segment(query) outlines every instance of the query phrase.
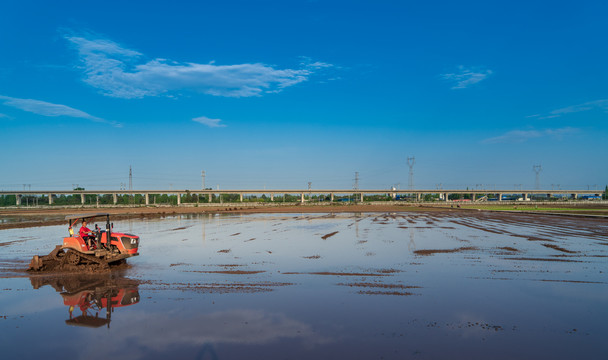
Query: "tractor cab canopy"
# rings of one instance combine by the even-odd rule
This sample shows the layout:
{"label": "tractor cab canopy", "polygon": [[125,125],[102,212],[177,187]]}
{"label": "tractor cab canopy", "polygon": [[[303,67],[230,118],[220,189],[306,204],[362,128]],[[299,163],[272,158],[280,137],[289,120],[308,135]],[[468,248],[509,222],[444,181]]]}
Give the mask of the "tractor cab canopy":
{"label": "tractor cab canopy", "polygon": [[105,227],[107,232],[110,232],[112,225],[110,222],[110,213],[87,213],[83,214],[67,215],[64,219],[68,221],[68,231],[71,237],[73,234],[73,226],[80,220],[85,220],[89,221],[92,219],[99,217],[105,217],[106,226]]}
{"label": "tractor cab canopy", "polygon": [[89,219],[97,217],[105,217],[109,218],[110,213],[90,213],[88,214],[67,215],[64,219],[69,221],[73,220],[84,219]]}

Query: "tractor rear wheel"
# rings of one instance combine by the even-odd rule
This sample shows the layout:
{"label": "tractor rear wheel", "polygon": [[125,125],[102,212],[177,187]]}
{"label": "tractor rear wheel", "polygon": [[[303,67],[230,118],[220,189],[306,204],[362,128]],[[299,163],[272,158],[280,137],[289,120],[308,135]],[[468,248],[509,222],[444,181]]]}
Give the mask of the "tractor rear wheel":
{"label": "tractor rear wheel", "polygon": [[77,253],[73,251],[69,251],[66,256],[67,256],[67,262],[71,265],[77,265],[80,263],[81,259],[80,255]]}

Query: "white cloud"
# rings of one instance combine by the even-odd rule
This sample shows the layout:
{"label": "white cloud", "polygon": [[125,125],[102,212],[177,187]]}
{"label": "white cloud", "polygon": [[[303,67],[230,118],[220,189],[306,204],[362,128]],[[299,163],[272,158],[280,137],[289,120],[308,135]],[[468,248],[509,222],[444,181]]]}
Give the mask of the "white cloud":
{"label": "white cloud", "polygon": [[0,101],[2,101],[4,105],[16,108],[24,111],[33,113],[44,116],[51,117],[66,116],[70,117],[87,119],[92,121],[110,124],[119,127],[122,125],[109,121],[103,119],[89,114],[83,111],[64,105],[51,103],[39,100],[16,98],[0,95]]}
{"label": "white cloud", "polygon": [[300,60],[300,65],[305,68],[312,69],[318,69],[336,67],[332,64],[317,61],[313,61],[310,57],[302,56],[300,56],[301,62]]}
{"label": "white cloud", "polygon": [[224,127],[226,127],[225,123],[224,125],[219,123],[223,120],[219,119],[213,119],[203,116],[195,118],[192,119],[192,120],[207,126],[211,128]]}
{"label": "white cloud", "polygon": [[78,51],[84,73],[84,81],[94,87],[101,90],[104,95],[121,98],[142,98],[146,96],[155,96],[166,95],[179,90],[188,90],[216,96],[233,97],[241,97],[260,96],[265,93],[279,92],[283,89],[308,80],[315,70],[333,66],[322,62],[308,62],[300,69],[277,69],[261,63],[250,63],[231,65],[216,65],[212,62],[206,64],[192,63],[181,63],[159,58],[148,60],[139,52],[124,48],[114,42],[104,39],[88,39],[82,36],[65,36]]}
{"label": "white cloud", "polygon": [[574,113],[592,110],[597,109],[608,111],[608,99],[603,99],[570,106],[554,110],[544,115],[540,115],[540,114],[528,116],[529,117],[535,117],[539,119],[545,119],[556,118],[566,114]]}
{"label": "white cloud", "polygon": [[533,129],[529,130],[513,130],[499,136],[486,139],[481,142],[487,144],[504,143],[520,143],[532,139],[546,137],[551,137],[560,140],[563,136],[576,133],[578,129],[567,127],[564,128],[536,130]]}
{"label": "white cloud", "polygon": [[490,69],[471,68],[467,68],[463,66],[458,66],[458,72],[454,73],[440,74],[440,76],[444,79],[454,83],[451,89],[463,89],[480,82],[484,80],[493,73]]}

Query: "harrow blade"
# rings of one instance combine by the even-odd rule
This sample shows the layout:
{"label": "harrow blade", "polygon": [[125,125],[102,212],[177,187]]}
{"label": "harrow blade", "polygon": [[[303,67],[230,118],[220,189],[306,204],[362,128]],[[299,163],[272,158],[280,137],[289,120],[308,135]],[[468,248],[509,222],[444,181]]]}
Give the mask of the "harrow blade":
{"label": "harrow blade", "polygon": [[28,271],[39,271],[47,269],[51,269],[55,267],[60,264],[64,253],[61,246],[57,245],[54,250],[47,255],[41,256],[35,255],[32,259],[29,265]]}

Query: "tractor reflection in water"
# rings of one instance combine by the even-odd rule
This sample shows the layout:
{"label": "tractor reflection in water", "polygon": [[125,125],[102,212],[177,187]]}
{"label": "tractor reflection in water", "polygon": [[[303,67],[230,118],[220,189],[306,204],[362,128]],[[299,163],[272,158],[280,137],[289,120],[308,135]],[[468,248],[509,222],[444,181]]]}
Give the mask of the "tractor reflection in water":
{"label": "tractor reflection in water", "polygon": [[[129,306],[139,303],[140,297],[138,290],[138,282],[131,279],[77,275],[59,277],[33,276],[29,278],[34,289],[49,285],[59,292],[63,300],[64,305],[68,306],[69,318],[65,322],[69,325],[90,327],[97,328],[105,325],[109,328],[112,314],[115,308]],[[105,308],[105,318],[102,316]],[[81,314],[77,315],[79,310]]]}

